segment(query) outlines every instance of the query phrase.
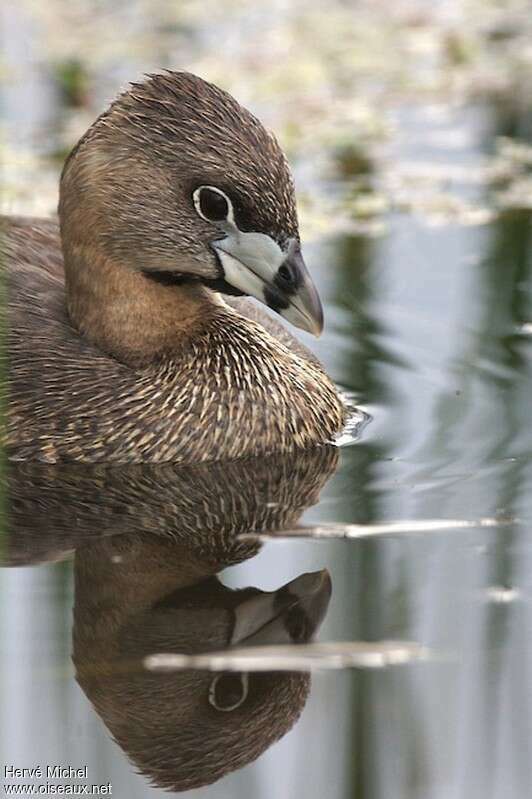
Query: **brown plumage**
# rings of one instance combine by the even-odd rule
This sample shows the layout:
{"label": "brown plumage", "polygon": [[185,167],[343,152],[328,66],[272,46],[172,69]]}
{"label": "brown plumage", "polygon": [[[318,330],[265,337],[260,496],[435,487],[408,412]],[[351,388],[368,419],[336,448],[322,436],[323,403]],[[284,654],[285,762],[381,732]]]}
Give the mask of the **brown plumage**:
{"label": "brown plumage", "polygon": [[[96,121],[67,159],[61,181],[59,212],[61,237],[53,221],[4,220],[0,243],[8,269],[9,312],[8,355],[9,394],[5,441],[8,456],[20,460],[107,462],[196,462],[286,451],[329,440],[343,426],[345,410],[336,390],[317,361],[280,325],[244,300],[224,300],[225,293],[250,293],[306,329],[321,329],[320,303],[300,255],[292,181],[283,155],[275,140],[253,116],[222,91],[187,73],[166,73],[131,87]],[[228,209],[221,220],[205,214],[203,202],[212,197]]]}

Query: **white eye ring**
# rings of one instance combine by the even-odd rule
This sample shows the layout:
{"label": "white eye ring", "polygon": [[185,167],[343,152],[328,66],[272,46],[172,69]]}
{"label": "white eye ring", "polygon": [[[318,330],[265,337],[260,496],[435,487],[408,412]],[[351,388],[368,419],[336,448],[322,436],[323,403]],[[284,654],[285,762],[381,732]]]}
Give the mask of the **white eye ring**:
{"label": "white eye ring", "polygon": [[[216,187],[208,185],[201,185],[195,189],[192,195],[194,206],[198,215],[206,221],[215,224],[219,224],[227,221],[234,224],[234,214],[232,202],[224,192]],[[201,192],[204,190],[208,190],[221,196],[226,202],[228,210],[226,216],[223,218],[218,220],[210,218],[201,210]]]}
{"label": "white eye ring", "polygon": [[[228,676],[226,673],[218,674],[212,681],[209,687],[209,703],[217,710],[223,712],[229,712],[234,710],[244,703],[248,695],[249,687],[249,679],[248,674],[244,672],[239,675],[241,680],[242,690],[241,696],[239,698],[233,705],[223,706],[218,705],[216,699],[216,687],[219,680]],[[237,677],[236,673],[231,676]]]}

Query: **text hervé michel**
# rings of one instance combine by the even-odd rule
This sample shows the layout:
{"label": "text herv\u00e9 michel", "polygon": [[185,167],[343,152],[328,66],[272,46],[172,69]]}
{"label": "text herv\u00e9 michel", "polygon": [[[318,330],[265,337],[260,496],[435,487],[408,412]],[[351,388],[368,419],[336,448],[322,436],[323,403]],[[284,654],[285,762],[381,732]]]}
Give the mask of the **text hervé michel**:
{"label": "text herv\u00e9 michel", "polygon": [[88,766],[75,768],[71,766],[52,765],[42,766],[26,767],[20,768],[13,765],[6,765],[4,768],[4,779],[24,779],[28,780],[37,779],[57,779],[84,780],[88,779]]}

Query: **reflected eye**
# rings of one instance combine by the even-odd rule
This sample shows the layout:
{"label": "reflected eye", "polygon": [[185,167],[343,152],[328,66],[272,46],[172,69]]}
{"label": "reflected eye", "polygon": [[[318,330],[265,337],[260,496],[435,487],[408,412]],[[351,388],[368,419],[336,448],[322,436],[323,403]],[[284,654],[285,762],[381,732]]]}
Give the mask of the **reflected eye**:
{"label": "reflected eye", "polygon": [[225,712],[231,711],[239,707],[246,700],[248,693],[248,675],[245,673],[227,673],[217,675],[213,680],[209,688],[209,702],[215,709]]}
{"label": "reflected eye", "polygon": [[205,186],[201,186],[194,191],[193,195],[193,199],[196,210],[201,217],[211,222],[218,222],[226,220],[232,211],[231,203],[228,197],[220,190],[213,187]]}

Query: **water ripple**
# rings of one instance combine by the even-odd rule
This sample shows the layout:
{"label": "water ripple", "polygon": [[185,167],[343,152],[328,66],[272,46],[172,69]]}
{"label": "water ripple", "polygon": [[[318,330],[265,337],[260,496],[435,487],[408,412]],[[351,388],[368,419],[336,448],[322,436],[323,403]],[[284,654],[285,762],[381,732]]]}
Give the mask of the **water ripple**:
{"label": "water ripple", "polygon": [[429,650],[417,643],[405,641],[381,641],[376,643],[360,642],[322,642],[309,644],[242,648],[234,648],[230,650],[196,655],[172,654],[154,654],[144,658],[144,664],[147,669],[153,671],[179,671],[189,669],[195,669],[211,671],[248,671],[252,672],[334,670],[348,668],[380,669],[429,659]]}
{"label": "water ripple", "polygon": [[390,535],[419,535],[457,530],[485,528],[500,528],[510,526],[520,522],[515,518],[500,518],[486,517],[472,520],[460,519],[434,519],[395,521],[371,524],[330,523],[318,525],[310,525],[269,533],[252,533],[241,535],[242,539],[265,540],[271,540],[289,538],[335,539],[354,539]]}

